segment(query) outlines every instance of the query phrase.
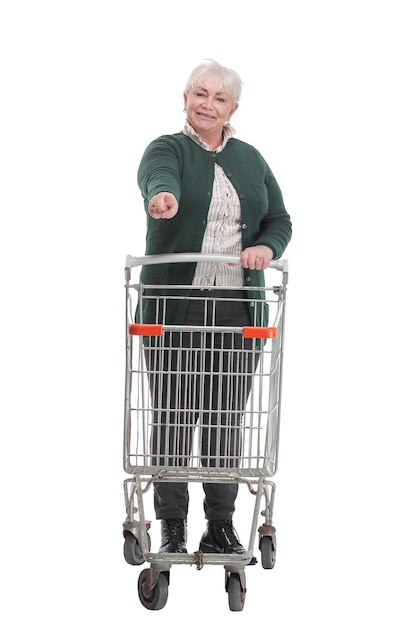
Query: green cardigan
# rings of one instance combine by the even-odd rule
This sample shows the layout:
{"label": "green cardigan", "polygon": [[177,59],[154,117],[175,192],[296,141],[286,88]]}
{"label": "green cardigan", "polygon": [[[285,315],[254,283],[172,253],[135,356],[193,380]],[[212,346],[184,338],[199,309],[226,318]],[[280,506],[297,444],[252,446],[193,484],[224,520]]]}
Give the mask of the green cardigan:
{"label": "green cardigan", "polygon": [[[215,162],[221,166],[236,190],[241,206],[242,249],[256,245],[265,245],[272,249],[274,259],[280,258],[291,238],[292,229],[290,218],[285,208],[279,185],[264,158],[254,147],[232,137],[221,152],[217,153],[206,150],[181,132],[175,134],[162,136],[151,142],[144,152],[138,171],[138,183],[142,194],[147,215],[146,255],[185,252],[200,252],[205,231],[214,180]],[[195,263],[142,266],[141,281],[145,284],[162,284],[191,285],[195,270]],[[147,209],[149,201],[158,192],[172,192],[179,204],[179,210],[174,218],[167,220],[156,220],[149,216]],[[262,271],[244,270],[245,286],[264,286],[264,276]],[[171,311],[167,323],[182,323],[186,305],[175,307],[175,311]],[[249,293],[247,297],[259,299],[259,292]]]}

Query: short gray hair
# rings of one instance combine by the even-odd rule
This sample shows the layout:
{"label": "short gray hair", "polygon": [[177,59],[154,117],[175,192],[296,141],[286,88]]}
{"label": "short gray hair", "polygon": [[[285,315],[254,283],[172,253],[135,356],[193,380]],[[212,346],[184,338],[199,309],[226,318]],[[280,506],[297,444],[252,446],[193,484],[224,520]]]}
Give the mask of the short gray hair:
{"label": "short gray hair", "polygon": [[233,102],[234,104],[239,102],[241,95],[243,83],[239,75],[233,70],[223,66],[214,60],[206,59],[193,70],[190,75],[186,84],[185,91],[187,94],[193,89],[201,85],[201,80],[207,76],[211,76],[215,78],[217,82],[219,90],[223,88],[226,92],[232,96]]}

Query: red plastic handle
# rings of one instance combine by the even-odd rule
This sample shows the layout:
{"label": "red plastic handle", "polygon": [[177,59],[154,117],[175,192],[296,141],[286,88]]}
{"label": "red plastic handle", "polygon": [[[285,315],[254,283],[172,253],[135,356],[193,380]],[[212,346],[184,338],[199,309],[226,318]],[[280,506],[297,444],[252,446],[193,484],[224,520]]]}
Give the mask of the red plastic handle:
{"label": "red plastic handle", "polygon": [[133,335],[146,336],[162,336],[163,332],[163,328],[162,324],[129,324],[129,334]]}
{"label": "red plastic handle", "polygon": [[242,333],[244,338],[263,338],[261,339],[275,338],[277,334],[277,330],[276,327],[258,327],[246,326],[242,328]]}

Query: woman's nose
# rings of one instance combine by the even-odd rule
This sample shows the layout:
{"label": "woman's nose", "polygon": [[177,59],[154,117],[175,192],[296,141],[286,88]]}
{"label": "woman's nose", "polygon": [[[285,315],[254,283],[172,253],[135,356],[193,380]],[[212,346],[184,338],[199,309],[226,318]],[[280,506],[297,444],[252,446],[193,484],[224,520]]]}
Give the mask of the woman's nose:
{"label": "woman's nose", "polygon": [[207,108],[213,108],[213,98],[209,96],[208,96],[203,103],[203,106]]}

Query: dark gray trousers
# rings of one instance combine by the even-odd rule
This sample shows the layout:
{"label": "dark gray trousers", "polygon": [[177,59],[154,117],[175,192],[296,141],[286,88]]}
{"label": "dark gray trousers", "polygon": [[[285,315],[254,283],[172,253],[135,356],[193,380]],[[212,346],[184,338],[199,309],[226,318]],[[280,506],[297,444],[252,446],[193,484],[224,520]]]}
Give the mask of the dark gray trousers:
{"label": "dark gray trousers", "polygon": [[[252,340],[243,340],[240,333],[204,333],[196,332],[182,332],[181,345],[156,351],[149,350],[146,354],[154,417],[151,446],[154,464],[161,466],[170,465],[185,466],[191,449],[193,434],[198,420],[201,465],[213,467],[235,467],[239,464],[240,444],[240,424],[251,386],[251,375],[256,367],[257,359],[253,357]],[[184,326],[246,326],[251,324],[248,302],[224,300],[233,296],[230,290],[218,290],[203,293],[215,296],[215,303],[191,298],[187,309]],[[157,519],[187,518],[189,502],[188,486],[186,482],[154,482],[154,506]],[[232,519],[238,490],[238,483],[226,483],[204,482],[203,487],[205,493],[204,504],[205,517],[209,520]],[[244,292],[235,292],[236,297],[245,298]],[[201,296],[203,292],[197,291],[195,295]],[[247,350],[242,357],[242,347]]]}

